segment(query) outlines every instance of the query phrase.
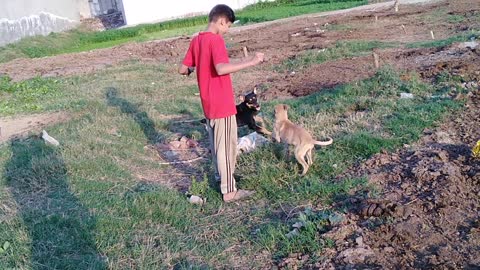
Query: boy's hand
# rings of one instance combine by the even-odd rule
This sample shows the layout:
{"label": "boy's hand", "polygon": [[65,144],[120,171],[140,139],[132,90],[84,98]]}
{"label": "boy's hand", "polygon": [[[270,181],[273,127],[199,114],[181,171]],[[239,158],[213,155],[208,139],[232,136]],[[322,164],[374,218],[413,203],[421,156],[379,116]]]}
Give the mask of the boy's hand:
{"label": "boy's hand", "polygon": [[194,67],[189,67],[183,64],[181,64],[181,65],[178,70],[178,72],[182,75],[184,75],[189,76],[193,71],[194,73],[195,69]]}
{"label": "boy's hand", "polygon": [[253,60],[255,64],[258,64],[264,61],[264,53],[257,52],[254,57]]}
{"label": "boy's hand", "polygon": [[222,76],[223,75],[232,73],[249,67],[254,66],[264,61],[264,53],[257,52],[255,55],[249,56],[249,58],[243,61],[236,63],[219,63],[215,65],[215,67],[217,74],[218,75]]}

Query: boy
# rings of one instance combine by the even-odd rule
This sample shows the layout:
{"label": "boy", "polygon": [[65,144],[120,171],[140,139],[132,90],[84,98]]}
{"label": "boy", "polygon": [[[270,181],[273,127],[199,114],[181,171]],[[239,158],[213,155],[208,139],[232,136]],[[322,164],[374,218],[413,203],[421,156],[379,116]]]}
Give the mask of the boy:
{"label": "boy", "polygon": [[236,117],[236,107],[232,82],[229,74],[258,64],[263,62],[264,53],[256,53],[255,55],[234,63],[230,62],[223,37],[228,31],[235,19],[234,11],[226,5],[217,5],[209,12],[209,23],[205,32],[200,32],[192,41],[178,72],[183,75],[189,75],[194,67],[196,68],[197,78],[203,110],[207,121],[207,125],[215,170],[219,174],[221,183],[221,191],[225,202],[235,201],[252,195],[254,191],[236,189],[236,183],[233,175],[236,163],[237,130]]}

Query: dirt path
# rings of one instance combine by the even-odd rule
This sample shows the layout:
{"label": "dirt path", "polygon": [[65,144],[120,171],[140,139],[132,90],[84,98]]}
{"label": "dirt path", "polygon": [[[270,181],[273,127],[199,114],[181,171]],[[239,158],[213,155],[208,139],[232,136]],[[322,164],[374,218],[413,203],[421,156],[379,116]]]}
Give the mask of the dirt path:
{"label": "dirt path", "polygon": [[61,112],[55,113],[45,113],[41,114],[29,115],[17,117],[4,117],[0,118],[0,144],[1,144],[15,137],[34,132],[40,134],[41,130],[49,125],[60,122],[68,120],[69,116],[65,113]]}

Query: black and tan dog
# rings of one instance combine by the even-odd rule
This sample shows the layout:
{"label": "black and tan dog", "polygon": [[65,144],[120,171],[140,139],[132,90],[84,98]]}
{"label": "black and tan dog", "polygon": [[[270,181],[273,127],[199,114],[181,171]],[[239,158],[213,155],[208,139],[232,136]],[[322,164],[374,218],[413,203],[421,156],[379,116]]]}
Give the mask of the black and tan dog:
{"label": "black and tan dog", "polygon": [[294,148],[295,157],[300,164],[302,165],[303,169],[302,175],[305,175],[309,168],[309,166],[313,164],[313,158],[312,151],[315,145],[319,145],[324,146],[332,144],[334,142],[330,137],[328,141],[318,141],[312,138],[312,136],[303,128],[291,122],[288,118],[287,110],[289,109],[288,105],[280,104],[275,106],[274,113],[275,111],[275,121],[273,134],[273,138],[278,142],[283,142],[290,145],[294,145],[295,149]]}
{"label": "black and tan dog", "polygon": [[237,112],[236,116],[237,126],[240,127],[247,125],[250,129],[255,131],[260,134],[267,136],[271,135],[271,132],[264,127],[258,124],[257,122],[264,122],[258,115],[261,107],[259,103],[258,103],[256,86],[252,92],[240,97],[242,102],[236,106]]}
{"label": "black and tan dog", "polygon": [[[251,129],[262,135],[266,136],[270,136],[271,132],[261,125],[256,122],[263,122],[262,118],[258,116],[261,108],[260,104],[258,103],[256,86],[251,92],[245,95],[240,96],[241,103],[236,106],[237,113],[236,115],[237,127],[247,126]],[[207,119],[202,119],[201,123],[205,124]]]}

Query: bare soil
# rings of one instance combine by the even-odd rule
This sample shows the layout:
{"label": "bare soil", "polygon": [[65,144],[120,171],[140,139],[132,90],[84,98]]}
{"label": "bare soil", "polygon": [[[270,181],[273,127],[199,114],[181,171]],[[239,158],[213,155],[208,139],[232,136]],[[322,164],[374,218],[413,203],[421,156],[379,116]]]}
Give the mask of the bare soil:
{"label": "bare soil", "polygon": [[[392,154],[381,153],[373,157],[365,163],[350,169],[349,176],[367,175],[370,183],[383,188],[378,200],[373,199],[367,202],[355,199],[344,202],[352,205],[352,213],[348,222],[355,229],[336,250],[341,253],[347,250],[361,247],[372,252],[362,260],[351,256],[331,258],[336,265],[347,267],[348,261],[353,259],[355,263],[392,269],[396,267],[426,269],[477,269],[480,265],[480,225],[479,221],[480,205],[480,160],[471,158],[471,149],[479,138],[480,130],[480,91],[476,90],[469,96],[466,108],[463,112],[453,116],[444,124],[433,130],[425,130],[423,138],[413,146],[408,146]],[[363,209],[369,204],[384,205],[385,209],[380,217],[373,217]],[[351,237],[362,237],[363,246],[359,245]]]}
{"label": "bare soil", "polygon": [[20,116],[10,117],[4,117],[0,118],[0,143],[3,143],[13,138],[17,137],[22,136],[29,133],[37,132],[38,134],[49,125],[60,122],[68,120],[70,117],[66,113],[62,112],[57,112],[55,113],[47,113],[31,115]]}

